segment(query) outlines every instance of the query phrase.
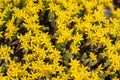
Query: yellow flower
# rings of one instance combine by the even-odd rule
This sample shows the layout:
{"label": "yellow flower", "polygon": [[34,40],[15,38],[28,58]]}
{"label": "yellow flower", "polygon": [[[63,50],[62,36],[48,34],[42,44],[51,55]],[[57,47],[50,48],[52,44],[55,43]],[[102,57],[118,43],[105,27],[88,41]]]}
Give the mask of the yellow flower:
{"label": "yellow flower", "polygon": [[82,35],[83,34],[79,34],[78,31],[73,37],[74,43],[79,43],[80,45],[80,41],[82,41],[83,40]]}
{"label": "yellow flower", "polygon": [[59,11],[59,5],[57,5],[51,2],[50,4],[49,2],[49,8],[47,9],[50,9],[50,12],[54,12]]}
{"label": "yellow flower", "polygon": [[[2,23],[4,23],[6,22],[1,19],[0,20],[0,26],[4,24]],[[3,16],[1,12],[0,14],[1,16],[0,17],[3,17],[4,15]]]}
{"label": "yellow flower", "polygon": [[32,34],[30,30],[29,33],[28,31],[25,35],[21,35],[19,36],[18,37],[21,43],[21,49],[22,47],[25,51],[29,51],[27,50],[32,49],[32,45],[30,45]]}
{"label": "yellow flower", "polygon": [[37,56],[41,59],[45,59],[46,57],[46,52],[43,47],[43,49],[39,48],[41,47],[35,46],[33,50],[34,54],[36,54],[36,56]]}
{"label": "yellow flower", "polygon": [[13,16],[12,19],[8,21],[6,25],[7,27],[7,28],[4,35],[6,39],[8,39],[12,40],[12,37],[16,34],[14,33],[18,33],[16,32],[20,29],[18,28],[14,25],[15,18]]}
{"label": "yellow flower", "polygon": [[98,72],[96,72],[92,71],[91,74],[92,75],[91,79],[94,80],[101,80],[101,79],[98,74]]}
{"label": "yellow flower", "polygon": [[[62,28],[57,31],[59,35],[57,38],[57,40],[58,38],[57,43],[64,43],[72,39],[72,35],[73,29],[69,30],[68,28],[64,28],[63,30]],[[64,26],[63,25],[63,27],[64,27]]]}
{"label": "yellow flower", "polygon": [[24,9],[20,9],[15,7],[14,9],[13,7],[13,10],[14,14],[13,14],[15,17],[16,19],[16,17],[20,19],[26,18],[24,19],[28,18],[28,14],[26,14]]}
{"label": "yellow flower", "polygon": [[69,64],[72,66],[71,69],[75,69],[75,66],[77,69],[80,65],[80,62],[75,59],[76,60],[71,59],[71,62]]}
{"label": "yellow flower", "polygon": [[96,55],[94,53],[90,52],[90,55],[89,55],[92,60],[97,60]]}
{"label": "yellow flower", "polygon": [[15,6],[19,4],[21,0],[13,0],[13,3]]}
{"label": "yellow flower", "polygon": [[72,74],[70,76],[75,78],[75,80],[85,80],[83,79],[89,80],[90,73],[86,70],[88,68],[86,67],[81,64],[80,63],[79,61],[75,60],[71,60],[71,62],[69,63],[71,66],[70,70],[68,71]]}
{"label": "yellow flower", "polygon": [[70,46],[70,47],[72,54],[78,54],[78,52],[80,49],[78,45],[77,45],[73,42]]}
{"label": "yellow flower", "polygon": [[100,64],[97,69],[99,71],[103,69],[102,66],[102,64]]}
{"label": "yellow flower", "polygon": [[21,63],[15,63],[14,61],[10,61],[10,64],[7,66],[9,67],[7,72],[7,76],[8,75],[12,77],[18,77],[20,73],[22,73],[21,67]]}
{"label": "yellow flower", "polygon": [[0,59],[5,59],[6,62],[10,60],[11,60],[10,55],[13,54],[13,50],[11,50],[11,48],[6,45],[4,46],[1,45],[0,48]]}
{"label": "yellow flower", "polygon": [[115,77],[113,78],[111,79],[113,80],[119,80],[119,78]]}

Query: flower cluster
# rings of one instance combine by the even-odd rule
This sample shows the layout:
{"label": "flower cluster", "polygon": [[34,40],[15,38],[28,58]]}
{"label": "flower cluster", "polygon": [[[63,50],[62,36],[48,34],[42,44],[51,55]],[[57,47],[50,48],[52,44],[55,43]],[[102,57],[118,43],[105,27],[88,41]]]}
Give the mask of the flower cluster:
{"label": "flower cluster", "polygon": [[113,1],[109,0],[52,0],[0,0],[0,76],[1,80],[108,80],[119,80],[120,76],[120,19],[120,9],[114,9]]}

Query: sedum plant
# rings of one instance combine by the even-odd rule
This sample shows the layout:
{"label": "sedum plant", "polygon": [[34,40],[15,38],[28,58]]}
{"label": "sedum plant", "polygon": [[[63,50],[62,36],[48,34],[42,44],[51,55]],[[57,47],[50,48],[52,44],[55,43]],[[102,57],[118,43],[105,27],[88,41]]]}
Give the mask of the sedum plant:
{"label": "sedum plant", "polygon": [[3,80],[119,80],[120,76],[120,18],[120,9],[115,7],[114,7],[113,3],[116,4],[110,0],[53,0],[0,0],[0,79]]}

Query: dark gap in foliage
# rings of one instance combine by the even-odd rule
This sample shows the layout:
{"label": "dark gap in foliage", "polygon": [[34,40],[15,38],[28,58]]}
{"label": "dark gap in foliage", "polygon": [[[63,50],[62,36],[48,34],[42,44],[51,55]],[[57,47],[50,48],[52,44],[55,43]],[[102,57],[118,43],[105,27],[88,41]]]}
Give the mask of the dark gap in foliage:
{"label": "dark gap in foliage", "polygon": [[26,28],[25,27],[21,27],[20,29],[19,27],[18,33],[22,33],[20,34],[24,35],[26,35],[24,34],[28,32]]}
{"label": "dark gap in foliage", "polygon": [[117,10],[115,9],[120,8],[120,0],[113,0],[114,9]]}
{"label": "dark gap in foliage", "polygon": [[[55,74],[51,74],[51,77],[57,77],[58,74],[59,76],[59,70],[58,72],[57,70]],[[52,80],[51,78],[50,80]]]}
{"label": "dark gap in foliage", "polygon": [[75,27],[72,33],[73,37],[75,35],[77,31],[76,32],[76,28]]}
{"label": "dark gap in foliage", "polygon": [[3,31],[3,35],[4,34],[7,27],[6,28],[6,23],[8,22],[3,23],[0,27],[0,31]]}
{"label": "dark gap in foliage", "polygon": [[31,69],[28,67],[26,70],[27,72],[31,74]]}
{"label": "dark gap in foliage", "polygon": [[92,46],[91,51],[92,52],[96,54],[97,55],[100,53],[104,52],[103,51],[106,47],[107,46],[103,46],[99,44],[97,45],[99,46],[94,46],[96,47]]}
{"label": "dark gap in foliage", "polygon": [[71,43],[72,45],[73,40],[71,40],[67,42],[66,46],[66,50],[69,50],[70,48]]}
{"label": "dark gap in foliage", "polygon": [[79,53],[90,52],[91,50],[90,45],[84,45],[86,46],[81,46],[79,52]]}
{"label": "dark gap in foliage", "polygon": [[105,63],[107,61],[100,55],[98,55],[97,58],[98,61],[97,64],[91,67],[91,71],[93,69],[97,69],[99,64],[100,66],[102,63],[102,67]]}
{"label": "dark gap in foliage", "polygon": [[5,64],[5,60],[4,59],[0,59],[0,67],[4,62]]}
{"label": "dark gap in foliage", "polygon": [[26,5],[24,0],[20,0],[20,3],[19,4],[15,4],[12,2],[13,5],[20,9],[24,8],[25,6]]}
{"label": "dark gap in foliage", "polygon": [[109,75],[105,77],[105,80],[111,80],[110,75]]}
{"label": "dark gap in foliage", "polygon": [[5,39],[3,38],[1,38],[0,41],[0,45],[4,45],[5,43],[4,44]]}
{"label": "dark gap in foliage", "polygon": [[15,53],[10,55],[11,59],[15,61],[16,62],[20,62],[22,60],[24,53],[21,51],[23,51],[20,47],[21,44],[20,44],[19,40],[15,40],[11,41],[7,39],[5,40],[5,44],[6,44],[11,47],[11,48],[13,51]]}
{"label": "dark gap in foliage", "polygon": [[40,25],[44,25],[44,27],[49,27],[50,31],[49,29],[49,34],[53,34],[53,29],[50,22],[49,23],[48,18],[49,10],[48,10],[44,12],[44,15],[41,11],[37,14],[41,17],[39,17],[40,21]]}
{"label": "dark gap in foliage", "polygon": [[117,72],[118,72],[117,70],[114,74],[106,76],[105,79],[106,80],[111,80],[116,77],[118,79],[119,78]]}
{"label": "dark gap in foliage", "polygon": [[51,41],[54,46],[56,45],[56,43],[57,39],[53,38],[52,37]]}
{"label": "dark gap in foliage", "polygon": [[28,31],[24,26],[24,24],[23,26],[24,21],[17,18],[16,18],[14,23],[16,26],[17,27],[20,29],[16,32],[23,35],[26,35],[24,34],[28,32]]}
{"label": "dark gap in foliage", "polygon": [[69,69],[71,66],[67,64],[70,62],[70,59],[68,63],[67,63],[64,61],[59,61],[59,65],[61,66],[65,66]]}
{"label": "dark gap in foliage", "polygon": [[79,55],[74,55],[74,58],[72,59],[75,59],[81,62],[82,62],[81,59],[82,54],[77,54]]}
{"label": "dark gap in foliage", "polygon": [[110,43],[114,44],[115,44],[115,43],[117,39],[117,37],[112,36],[114,35],[109,35],[111,40],[113,41]]}
{"label": "dark gap in foliage", "polygon": [[49,63],[49,65],[52,61],[48,58],[46,58],[43,60],[45,63]]}
{"label": "dark gap in foliage", "polygon": [[87,38],[88,35],[85,33],[83,33],[83,39],[85,40],[82,40],[81,45],[85,44],[86,43],[88,39]]}
{"label": "dark gap in foliage", "polygon": [[48,26],[49,30],[45,30],[44,32],[49,32],[49,34],[53,36],[55,33],[57,29],[57,26],[55,22],[56,17],[55,13],[51,13],[49,12],[51,11],[47,10],[43,12],[41,11],[38,12],[39,20],[40,22],[39,23],[40,25],[44,25],[45,28],[47,28]]}
{"label": "dark gap in foliage", "polygon": [[117,69],[116,73],[117,75],[118,73],[117,78],[120,78],[120,70],[118,71]]}
{"label": "dark gap in foliage", "polygon": [[67,27],[70,29],[72,29],[76,23],[75,22],[71,22]]}
{"label": "dark gap in foliage", "polygon": [[14,54],[11,55],[12,60],[17,61],[15,62],[20,62],[22,59],[24,55],[24,53],[22,53],[22,50],[18,50],[20,51],[14,53]]}
{"label": "dark gap in foliage", "polygon": [[34,1],[35,4],[38,4],[39,2],[39,0]]}
{"label": "dark gap in foliage", "polygon": [[8,11],[6,14],[6,16],[4,18],[5,21],[11,20],[12,18],[13,11]]}

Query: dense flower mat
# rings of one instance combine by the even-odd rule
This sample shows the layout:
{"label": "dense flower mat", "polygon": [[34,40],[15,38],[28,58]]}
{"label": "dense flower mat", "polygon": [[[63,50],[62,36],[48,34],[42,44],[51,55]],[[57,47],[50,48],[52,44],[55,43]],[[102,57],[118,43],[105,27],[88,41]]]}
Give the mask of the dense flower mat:
{"label": "dense flower mat", "polygon": [[[115,10],[111,0],[0,0],[0,80],[119,80],[120,76],[120,9]],[[105,9],[109,9],[109,14],[105,13]]]}

